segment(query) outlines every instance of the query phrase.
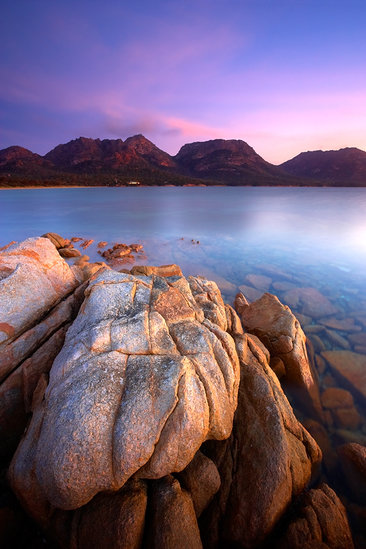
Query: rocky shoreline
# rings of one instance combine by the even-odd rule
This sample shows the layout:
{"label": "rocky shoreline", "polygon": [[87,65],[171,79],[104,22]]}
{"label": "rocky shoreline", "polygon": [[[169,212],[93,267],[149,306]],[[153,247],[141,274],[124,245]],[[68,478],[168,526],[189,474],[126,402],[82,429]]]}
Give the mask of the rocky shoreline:
{"label": "rocky shoreline", "polygon": [[[361,531],[365,515],[366,447],[343,439],[335,451],[323,426],[331,423],[358,428],[362,421],[354,402],[365,398],[359,375],[364,363],[355,350],[317,352],[324,364],[320,364],[296,316],[272,294],[262,292],[250,303],[245,291],[236,296],[234,308],[224,302],[216,283],[201,277],[184,277],[178,266],[138,266],[118,272],[103,262],[91,263],[79,253],[71,266],[61,256],[74,248],[58,235],[50,234],[4,247],[0,252],[0,425],[2,473],[0,519],[0,547],[123,548],[267,547],[344,549],[363,546],[365,533]],[[320,392],[318,378],[320,369],[331,368],[335,375],[347,379],[349,391],[335,386]],[[119,244],[106,253],[105,260],[117,259],[143,250]],[[322,316],[332,323],[332,311],[322,302]],[[294,302],[305,297],[289,287]],[[359,366],[356,374],[347,364]],[[348,517],[355,533],[353,542]]]}

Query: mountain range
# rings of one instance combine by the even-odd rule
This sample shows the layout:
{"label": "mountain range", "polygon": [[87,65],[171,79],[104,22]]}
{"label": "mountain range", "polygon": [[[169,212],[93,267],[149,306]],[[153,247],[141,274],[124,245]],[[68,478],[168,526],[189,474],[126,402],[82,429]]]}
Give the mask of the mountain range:
{"label": "mountain range", "polygon": [[347,148],[336,151],[320,151],[304,152],[292,159],[278,166],[267,162],[242,140],[229,140],[217,139],[204,142],[197,142],[184,145],[176,155],[172,156],[160,149],[142,135],[137,135],[126,139],[104,140],[81,137],[57,146],[45,155],[41,156],[19,146],[12,146],[0,151],[0,186],[48,185],[52,186],[67,185],[123,185],[135,180],[145,185],[177,185],[218,184],[231,185],[350,186],[366,186],[366,152],[356,148]]}

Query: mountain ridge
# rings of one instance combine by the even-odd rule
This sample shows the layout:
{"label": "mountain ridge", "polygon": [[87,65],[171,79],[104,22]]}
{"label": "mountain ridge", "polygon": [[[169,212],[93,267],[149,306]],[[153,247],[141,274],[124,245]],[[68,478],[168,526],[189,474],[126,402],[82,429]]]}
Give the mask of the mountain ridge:
{"label": "mountain ridge", "polygon": [[80,137],[63,144],[59,144],[43,156],[19,146],[13,146],[0,150],[0,186],[24,186],[28,182],[38,185],[56,186],[64,184],[79,185],[121,185],[128,184],[130,180],[140,181],[143,185],[209,185],[218,184],[225,185],[330,186],[343,184],[347,186],[366,186],[366,152],[354,147],[345,148],[338,151],[306,151],[277,166],[266,161],[245,141],[236,139],[227,140],[219,139],[184,144],[176,155],[172,156],[162,150],[140,133],[125,139],[97,139]]}
{"label": "mountain ridge", "polygon": [[303,152],[279,166],[283,170],[291,175],[313,179],[318,178],[327,181],[341,182],[346,180],[350,182],[358,183],[363,181],[366,187],[366,152],[356,147],[348,147],[337,150],[324,151],[320,150]]}

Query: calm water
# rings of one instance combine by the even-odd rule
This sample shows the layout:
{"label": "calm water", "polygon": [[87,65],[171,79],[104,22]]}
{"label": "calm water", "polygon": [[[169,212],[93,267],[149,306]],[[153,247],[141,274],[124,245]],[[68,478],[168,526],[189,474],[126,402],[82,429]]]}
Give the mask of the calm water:
{"label": "calm water", "polygon": [[[266,289],[275,294],[299,316],[305,331],[313,344],[317,358],[323,350],[350,350],[366,356],[366,189],[292,188],[174,188],[119,188],[8,190],[0,191],[0,247],[12,240],[18,240],[52,231],[69,238],[75,236],[96,240],[86,251],[92,260],[99,260],[96,243],[100,241],[132,243],[137,242],[144,244],[144,254],[137,255],[135,263],[146,264],[179,263],[185,275],[200,274],[217,281],[227,302],[231,302],[240,287],[248,297],[254,299]],[[335,447],[347,441],[356,441],[366,444],[365,411],[363,402],[355,397],[359,421],[328,416],[326,427]],[[316,313],[317,299],[308,308],[305,302],[289,303],[289,290],[308,287],[320,292],[337,311],[331,318],[347,323],[348,328],[324,326]],[[317,361],[322,391],[332,386],[341,386],[342,382],[334,377],[334,372]],[[253,279],[252,274],[268,277],[264,279]],[[121,263],[120,268],[131,266]]]}
{"label": "calm water", "polygon": [[[365,306],[366,294],[366,189],[234,188],[230,187],[198,188],[119,188],[0,190],[0,245],[51,231],[57,232],[66,237],[79,236],[112,242],[143,242],[149,263],[178,262],[186,275],[212,271],[212,276],[220,281],[221,276],[234,285],[244,284],[244,277],[260,264],[272,263],[294,277],[300,277],[303,286],[315,284],[330,293],[357,295],[358,306]],[[94,246],[87,250],[91,258],[98,258]],[[200,240],[200,245],[193,244],[190,239]]]}

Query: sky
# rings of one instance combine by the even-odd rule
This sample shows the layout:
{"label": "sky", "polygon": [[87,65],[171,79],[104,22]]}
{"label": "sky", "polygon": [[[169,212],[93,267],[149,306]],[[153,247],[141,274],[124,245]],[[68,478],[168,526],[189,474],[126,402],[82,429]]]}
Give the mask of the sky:
{"label": "sky", "polygon": [[186,143],[220,138],[244,140],[269,162],[278,164],[308,150],[327,150],[355,146],[366,151],[366,3],[362,0],[136,0],[2,0],[0,24],[0,149],[13,145],[19,145],[43,155],[57,145],[79,137],[122,139],[141,133],[162,149],[173,155]]}

